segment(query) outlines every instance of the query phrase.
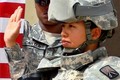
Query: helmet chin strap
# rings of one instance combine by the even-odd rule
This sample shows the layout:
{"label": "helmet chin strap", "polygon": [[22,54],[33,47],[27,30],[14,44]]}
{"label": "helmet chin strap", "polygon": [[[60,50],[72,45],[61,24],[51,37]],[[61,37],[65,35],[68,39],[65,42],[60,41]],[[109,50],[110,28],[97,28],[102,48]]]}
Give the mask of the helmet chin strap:
{"label": "helmet chin strap", "polygon": [[81,44],[83,45],[81,45],[77,48],[75,49],[71,52],[66,52],[62,55],[69,55],[67,56],[72,55],[83,53],[86,47],[90,44],[99,42],[99,39],[95,40],[92,40],[91,32],[90,29],[91,23],[89,22],[85,22],[86,28],[86,34],[87,40],[86,41]]}
{"label": "helmet chin strap", "polygon": [[[86,40],[87,41],[83,42],[83,44],[79,46],[79,47],[75,49],[75,52],[79,53],[83,52],[88,45],[94,43],[96,43],[100,40],[96,39],[98,40],[92,40],[91,32],[90,28],[91,26],[91,22],[89,22],[85,21],[86,29]],[[74,52],[74,51],[73,50],[73,52]]]}
{"label": "helmet chin strap", "polygon": [[83,53],[86,47],[90,44],[98,42],[98,40],[88,40],[86,41],[81,45],[77,48],[73,50],[71,51],[73,52],[64,52],[63,54],[64,56],[68,56],[78,54]]}

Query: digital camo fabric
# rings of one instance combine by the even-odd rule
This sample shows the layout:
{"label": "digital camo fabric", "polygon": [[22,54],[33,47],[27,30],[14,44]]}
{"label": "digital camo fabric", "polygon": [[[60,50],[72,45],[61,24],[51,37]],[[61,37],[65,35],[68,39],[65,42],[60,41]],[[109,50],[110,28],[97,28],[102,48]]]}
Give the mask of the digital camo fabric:
{"label": "digital camo fabric", "polygon": [[[52,0],[50,3],[49,9],[48,12],[48,16],[49,20],[54,21],[69,22],[67,23],[72,22],[83,20],[85,21],[90,20],[92,21],[99,27],[103,30],[110,30],[115,28],[119,25],[118,24],[116,13],[116,10],[114,8],[114,4],[113,6],[112,0],[64,0],[66,1],[59,0],[55,1],[57,0]],[[101,12],[103,11],[104,12],[99,15],[97,15]],[[78,14],[81,13],[84,12],[84,14],[82,15]],[[76,16],[75,13],[79,15]],[[107,12],[105,11],[110,10]],[[58,7],[53,7],[56,6]],[[92,9],[92,13],[91,11]],[[86,13],[90,13],[88,14]],[[75,6],[77,7],[74,7]],[[95,8],[97,9],[94,9]],[[76,11],[78,12],[75,12]],[[91,16],[90,14],[91,13]],[[85,14],[87,15],[84,15]]]}
{"label": "digital camo fabric", "polygon": [[76,69],[74,70],[78,69],[87,64],[93,62],[93,57],[90,55],[91,51],[89,51],[75,55],[67,56],[62,56],[61,61],[62,68],[63,67],[66,69]]}
{"label": "digital camo fabric", "polygon": [[69,69],[70,70],[65,70],[59,71],[59,74],[54,78],[51,80],[83,80],[83,73],[75,70]]}
{"label": "digital camo fabric", "polygon": [[38,65],[43,57],[46,57],[47,59],[51,59],[57,56],[60,56],[62,51],[61,43],[60,42],[60,38],[57,38],[55,42],[51,45],[48,45],[47,41],[43,32],[38,23],[32,26],[26,21],[24,21],[24,33],[23,44],[23,48],[21,49],[18,44],[17,44],[11,48],[5,48],[6,51],[8,55],[10,63],[11,69],[11,75],[13,79],[14,80],[18,80],[16,79],[20,77],[24,74],[29,73],[37,69]]}
{"label": "digital camo fabric", "polygon": [[120,80],[120,58],[119,57],[111,56],[106,58],[105,58],[100,61],[101,62],[96,63],[92,66],[91,66],[85,70],[84,75],[83,73],[84,77],[83,79],[86,80]]}
{"label": "digital camo fabric", "polygon": [[[93,63],[88,66],[90,67],[86,67],[85,72],[84,70],[80,70],[70,69],[61,68],[61,71],[60,69],[56,77],[52,79],[55,80],[120,80],[120,58],[118,57],[113,56],[107,57],[109,56],[105,55],[101,57],[99,56],[98,60]],[[100,53],[102,52],[98,52],[98,56]],[[106,50],[105,53],[106,55]]]}
{"label": "digital camo fabric", "polygon": [[[105,47],[101,47],[93,51],[90,50],[83,53],[76,54],[70,55],[64,55],[64,53],[60,56],[54,57],[54,58],[50,60],[45,58],[42,58],[42,59],[38,67],[39,69],[42,68],[58,67],[62,67],[68,70],[68,69],[72,69],[76,70],[83,67],[84,66],[88,64],[93,62],[95,60],[99,58],[105,57],[108,56],[107,52]],[[69,52],[68,54],[70,54]],[[45,64],[46,63],[48,64]]]}
{"label": "digital camo fabric", "polygon": [[[58,67],[58,65],[62,68],[58,70],[58,74],[53,78],[51,79],[54,80],[104,80],[102,79],[106,80],[110,80],[110,79],[106,77],[107,76],[103,74],[100,70],[100,69],[104,72],[108,74],[110,73],[109,77],[112,78],[116,78],[111,80],[118,80],[120,79],[119,73],[120,75],[119,69],[120,71],[120,58],[111,56],[112,57],[108,57],[107,52],[105,48],[106,47],[101,47],[92,52],[89,51],[84,53],[71,56],[64,56],[64,59],[62,55],[60,60],[60,57],[55,59],[56,61],[56,63],[54,63],[55,61],[43,59],[42,65],[41,69],[45,67],[47,68],[51,67],[50,68]],[[87,66],[90,66],[85,68],[85,69],[78,69],[77,71],[76,67],[79,65],[80,68],[82,67],[80,66],[85,67],[84,65],[86,65],[92,62],[93,63]],[[114,77],[111,77],[111,75],[112,73],[116,73],[112,75]],[[45,63],[46,61],[48,65],[43,64]],[[70,65],[70,67],[67,66]],[[56,65],[57,62],[57,67]]]}
{"label": "digital camo fabric", "polygon": [[60,56],[55,58],[51,60],[49,60],[45,58],[42,59],[38,67],[39,69],[46,68],[51,68],[54,67],[52,68],[56,67],[60,67],[64,68],[68,70],[71,69],[75,70],[82,67],[87,64],[93,62],[93,57],[90,55],[91,51],[87,51],[87,52],[80,54],[68,56]]}
{"label": "digital camo fabric", "polygon": [[[84,65],[86,65],[90,66],[92,62],[93,67],[94,65],[95,64],[93,63],[98,62],[103,58],[107,57],[107,55],[105,47],[101,47],[92,52],[90,51],[88,51],[84,53],[71,56],[64,56],[64,60],[62,57],[61,60],[61,66],[62,66],[60,70],[59,70],[57,75],[54,79],[53,77],[53,80],[83,80],[83,78],[85,75],[83,77],[84,71],[86,68],[87,70],[87,66]],[[94,78],[90,80],[95,80]],[[67,66],[70,65],[69,67]],[[92,54],[94,55],[91,55]],[[99,60],[96,60],[97,59]]]}

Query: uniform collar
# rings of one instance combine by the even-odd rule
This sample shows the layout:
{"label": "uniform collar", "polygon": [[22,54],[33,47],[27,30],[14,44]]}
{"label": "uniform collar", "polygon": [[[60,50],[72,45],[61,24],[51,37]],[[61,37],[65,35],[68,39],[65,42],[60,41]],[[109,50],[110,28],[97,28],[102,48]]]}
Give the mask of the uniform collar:
{"label": "uniform collar", "polygon": [[62,56],[62,59],[61,64],[64,68],[69,69],[78,69],[84,67],[84,66],[93,62],[94,62],[94,61],[107,56],[107,51],[105,47],[101,47],[97,49],[93,51],[93,52],[89,50],[89,51],[82,53],[74,55],[66,56]]}
{"label": "uniform collar", "polygon": [[[35,24],[32,28],[31,32],[31,36],[33,39],[37,41],[45,44],[48,45],[48,43],[46,39],[45,40],[45,35],[38,22],[37,24]],[[60,44],[61,38],[57,38],[59,39],[55,39],[57,40],[51,45],[49,46],[61,46],[61,42]]]}
{"label": "uniform collar", "polygon": [[[94,51],[93,52],[89,50],[89,51],[82,53],[74,55],[66,56],[61,55],[61,56],[54,58],[56,59],[50,60],[43,58],[40,63],[39,68],[42,68],[40,69],[44,68],[48,68],[61,67],[65,69],[76,69],[74,70],[78,69],[76,70],[84,68],[86,65],[93,63],[96,59],[99,60],[101,58],[107,57],[107,52],[105,47],[101,47],[99,48]],[[48,64],[43,64],[46,63]]]}

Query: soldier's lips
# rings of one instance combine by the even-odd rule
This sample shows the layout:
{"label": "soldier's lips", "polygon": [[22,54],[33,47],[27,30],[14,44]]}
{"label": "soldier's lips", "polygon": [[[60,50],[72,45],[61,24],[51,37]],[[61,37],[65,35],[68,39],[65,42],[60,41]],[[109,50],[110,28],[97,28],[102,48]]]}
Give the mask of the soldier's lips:
{"label": "soldier's lips", "polygon": [[61,42],[63,46],[67,46],[71,43],[69,41],[63,40]]}

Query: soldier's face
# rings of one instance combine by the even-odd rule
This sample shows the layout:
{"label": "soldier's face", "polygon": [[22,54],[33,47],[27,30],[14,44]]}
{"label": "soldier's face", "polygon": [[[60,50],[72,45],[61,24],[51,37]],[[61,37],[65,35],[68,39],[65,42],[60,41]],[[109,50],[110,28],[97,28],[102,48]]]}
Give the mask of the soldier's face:
{"label": "soldier's face", "polygon": [[75,48],[79,47],[82,43],[86,41],[86,33],[85,26],[83,21],[79,21],[79,22],[70,23],[66,23],[62,25],[62,30],[61,34],[62,38],[62,45],[67,48]]}
{"label": "soldier's face", "polygon": [[50,1],[51,0],[37,0],[38,2],[35,1],[36,12],[39,19],[44,25],[56,25],[58,23],[55,23],[48,21],[48,9]]}

